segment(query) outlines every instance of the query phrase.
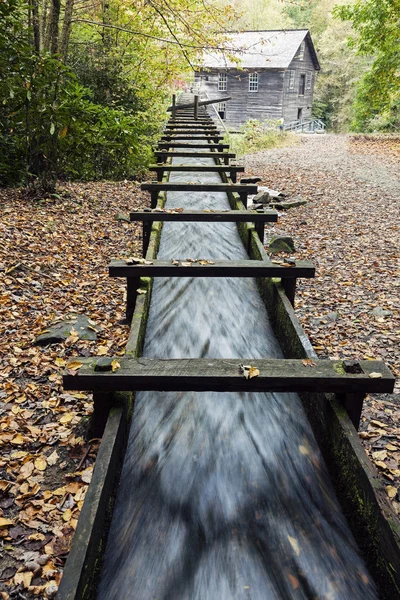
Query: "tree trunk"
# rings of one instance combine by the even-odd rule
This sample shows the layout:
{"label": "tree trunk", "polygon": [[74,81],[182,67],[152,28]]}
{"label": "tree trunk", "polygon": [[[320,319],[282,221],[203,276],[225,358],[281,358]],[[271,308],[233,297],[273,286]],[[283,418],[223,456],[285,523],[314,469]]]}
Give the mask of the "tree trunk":
{"label": "tree trunk", "polygon": [[49,51],[55,55],[58,51],[58,31],[60,11],[60,0],[52,0],[50,11],[49,19],[47,25],[46,34],[46,38],[44,46],[44,49]]}
{"label": "tree trunk", "polygon": [[65,64],[67,57],[69,40],[70,36],[72,16],[74,4],[74,0],[66,0],[65,7],[64,16],[64,20],[61,39],[60,49],[62,60]]}
{"label": "tree trunk", "polygon": [[34,46],[36,53],[40,53],[40,30],[39,15],[39,11],[38,0],[31,0],[32,16],[32,20],[33,36]]}

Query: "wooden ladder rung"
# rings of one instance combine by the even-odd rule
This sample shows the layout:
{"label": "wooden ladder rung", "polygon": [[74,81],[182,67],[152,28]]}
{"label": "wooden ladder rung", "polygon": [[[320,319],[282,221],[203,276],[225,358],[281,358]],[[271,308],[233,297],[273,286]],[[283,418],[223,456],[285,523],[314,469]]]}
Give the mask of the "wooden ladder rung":
{"label": "wooden ladder rung", "polygon": [[214,148],[220,151],[225,149],[229,149],[229,144],[215,143],[214,144],[210,143],[195,143],[195,141],[192,143],[187,142],[161,141],[158,144],[158,150],[173,148],[182,149],[188,148],[192,148],[209,149]]}
{"label": "wooden ladder rung", "polygon": [[196,183],[174,182],[153,182],[149,183],[141,183],[141,190],[154,192],[167,191],[180,191],[203,192],[237,192],[235,193],[250,195],[257,194],[258,186],[253,184],[227,183]]}

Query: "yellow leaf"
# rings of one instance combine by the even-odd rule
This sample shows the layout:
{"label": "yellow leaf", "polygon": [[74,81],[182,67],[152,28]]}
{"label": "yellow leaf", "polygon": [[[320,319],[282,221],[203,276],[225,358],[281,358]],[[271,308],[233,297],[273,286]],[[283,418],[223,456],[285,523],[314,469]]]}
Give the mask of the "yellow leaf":
{"label": "yellow leaf", "polygon": [[306,446],[300,445],[298,448],[300,453],[303,455],[309,455],[309,450]]}
{"label": "yellow leaf", "polygon": [[114,372],[118,370],[121,366],[119,362],[115,359],[111,362],[112,370],[112,372]]}
{"label": "yellow leaf", "polygon": [[6,518],[0,517],[0,528],[3,528],[8,527],[14,525],[14,521],[11,520]]}
{"label": "yellow leaf", "polygon": [[395,451],[399,449],[394,445],[390,443],[386,445],[385,448],[390,451]]}
{"label": "yellow leaf", "polygon": [[68,423],[72,420],[74,415],[70,413],[65,413],[60,419],[60,423],[64,424]]}
{"label": "yellow leaf", "polygon": [[59,137],[64,138],[65,138],[66,135],[68,131],[68,126],[65,126],[59,133]]}
{"label": "yellow leaf", "polygon": [[100,346],[97,351],[97,355],[101,356],[106,355],[107,355],[108,351],[108,348],[105,346]]}
{"label": "yellow leaf", "polygon": [[296,555],[299,556],[300,554],[300,550],[299,545],[297,540],[289,535],[287,537],[290,544]]}
{"label": "yellow leaf", "polygon": [[67,367],[68,369],[73,370],[77,370],[83,366],[83,363],[77,360],[73,360],[69,362],[68,361]]}
{"label": "yellow leaf", "polygon": [[11,444],[20,445],[24,444],[24,439],[21,434],[17,434],[11,441]]}
{"label": "yellow leaf", "polygon": [[249,379],[251,379],[255,377],[259,376],[260,372],[259,371],[256,367],[251,367],[249,370]]}
{"label": "yellow leaf", "polygon": [[386,486],[386,490],[388,495],[390,499],[394,499],[396,497],[397,493],[397,488],[396,488],[393,486]]}
{"label": "yellow leaf", "polygon": [[62,358],[59,357],[55,359],[55,364],[59,367],[64,367],[66,364],[66,360]]}
{"label": "yellow leaf", "polygon": [[372,453],[372,457],[376,460],[383,461],[386,457],[387,459],[387,451],[385,450],[379,450],[381,451],[376,451]]}
{"label": "yellow leaf", "polygon": [[62,517],[63,521],[68,522],[70,521],[72,514],[72,512],[70,508],[69,508],[63,513]]}
{"label": "yellow leaf", "polygon": [[41,456],[42,457],[38,457],[34,462],[35,468],[40,471],[45,471],[47,467],[47,463],[45,458]]}
{"label": "yellow leaf", "polygon": [[48,465],[52,466],[56,464],[59,458],[59,457],[56,450],[54,450],[54,452],[47,457],[47,461]]}
{"label": "yellow leaf", "polygon": [[16,573],[14,576],[14,582],[17,586],[18,585],[22,584],[24,588],[28,588],[30,586],[33,576],[33,572],[29,571],[25,571],[25,572]]}

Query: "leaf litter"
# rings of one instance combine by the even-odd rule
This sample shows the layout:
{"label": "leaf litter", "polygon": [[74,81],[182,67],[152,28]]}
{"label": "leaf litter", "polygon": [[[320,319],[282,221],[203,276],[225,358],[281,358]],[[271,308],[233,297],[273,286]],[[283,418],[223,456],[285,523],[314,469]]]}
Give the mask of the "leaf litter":
{"label": "leaf litter", "polygon": [[[1,220],[0,227],[2,242],[0,249],[0,333],[0,425],[2,433],[0,441],[0,535],[2,546],[0,555],[0,596],[5,599],[18,590],[26,599],[55,597],[78,518],[92,474],[99,440],[86,440],[87,421],[93,409],[91,394],[66,392],[62,389],[62,373],[67,364],[75,373],[82,366],[79,357],[102,355],[123,356],[129,328],[119,324],[124,315],[126,287],[121,280],[108,277],[107,266],[110,260],[121,255],[138,256],[141,252],[141,225],[117,221],[114,216],[148,204],[147,194],[141,192],[137,182],[114,183],[61,184],[58,197],[37,202],[25,198],[21,190],[0,189]],[[84,312],[98,335],[98,341],[80,340],[72,326],[68,338],[62,343],[42,347],[34,346],[34,339],[53,322]],[[119,369],[118,359],[111,364],[114,371]]]}
{"label": "leaf litter", "polygon": [[[328,134],[324,136],[300,136],[298,145],[261,152],[245,157],[246,175],[262,176],[261,185],[277,188],[291,198],[303,198],[309,203],[280,214],[278,224],[266,225],[266,239],[275,235],[289,235],[295,239],[297,252],[292,255],[296,260],[309,259],[316,265],[316,279],[297,279],[295,310],[320,359],[383,360],[398,379],[400,375],[400,297],[399,244],[400,212],[398,199],[400,191],[400,136],[352,136]],[[382,483],[395,511],[400,514],[400,384],[397,378],[394,395],[374,394],[365,399],[359,433],[364,449],[376,466]],[[282,253],[278,256],[283,261],[288,255]],[[372,379],[382,374],[371,373]]]}

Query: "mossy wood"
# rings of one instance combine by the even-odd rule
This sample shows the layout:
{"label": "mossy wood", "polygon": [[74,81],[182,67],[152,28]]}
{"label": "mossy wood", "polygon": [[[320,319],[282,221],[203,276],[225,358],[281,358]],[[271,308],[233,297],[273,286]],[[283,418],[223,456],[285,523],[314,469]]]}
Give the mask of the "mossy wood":
{"label": "mossy wood", "polygon": [[160,141],[157,146],[157,149],[160,150],[172,148],[173,149],[184,149],[188,148],[201,149],[205,150],[214,148],[220,152],[229,148],[229,144],[225,144],[217,142],[215,143],[202,143],[195,140],[190,142],[166,141]]}
{"label": "mossy wood", "polygon": [[143,277],[259,277],[300,278],[313,278],[316,270],[310,261],[297,261],[295,265],[287,267],[267,260],[263,261],[251,260],[225,261],[216,261],[212,264],[188,263],[184,261],[174,265],[172,261],[162,260],[155,260],[150,264],[128,264],[123,260],[113,260],[109,266],[109,276],[114,277],[124,277],[128,278]]}
{"label": "mossy wood", "polygon": [[[330,392],[339,393],[392,393],[394,385],[394,377],[382,361],[362,361],[358,362],[360,373],[346,373],[342,361],[318,360],[310,362],[294,359],[199,359],[115,358],[94,358],[80,359],[82,366],[74,375],[66,373],[63,378],[64,389],[98,391],[136,391],[140,390],[169,391],[263,391],[285,392],[294,391]],[[249,379],[244,376],[241,365],[250,365],[258,370],[259,374]],[[117,362],[118,368],[113,372],[113,367]]]}
{"label": "mossy wood", "polygon": [[155,209],[150,211],[137,211],[130,213],[130,221],[137,221],[145,222],[162,221],[193,222],[249,222],[256,223],[277,222],[278,218],[278,213],[273,210],[251,211],[244,210],[240,211],[194,211],[184,210],[180,212],[159,212]]}
{"label": "mossy wood", "polygon": [[251,184],[218,183],[200,183],[178,182],[152,182],[140,184],[143,191],[175,191],[204,192],[236,192],[241,194],[245,193],[249,195],[256,194],[258,189],[257,185]]}

